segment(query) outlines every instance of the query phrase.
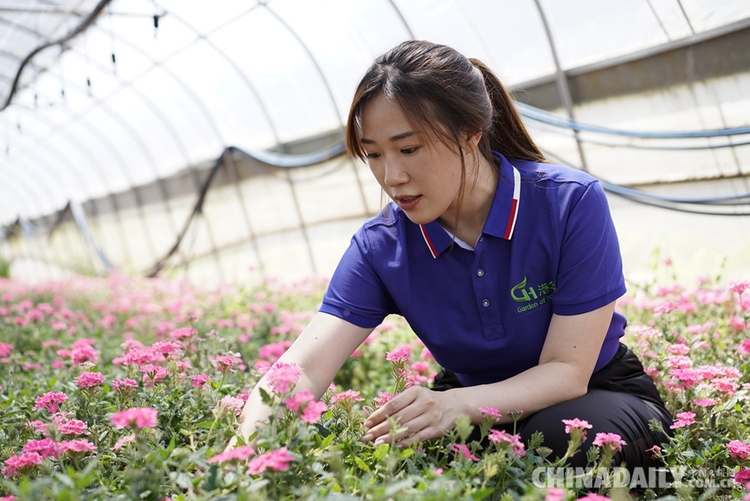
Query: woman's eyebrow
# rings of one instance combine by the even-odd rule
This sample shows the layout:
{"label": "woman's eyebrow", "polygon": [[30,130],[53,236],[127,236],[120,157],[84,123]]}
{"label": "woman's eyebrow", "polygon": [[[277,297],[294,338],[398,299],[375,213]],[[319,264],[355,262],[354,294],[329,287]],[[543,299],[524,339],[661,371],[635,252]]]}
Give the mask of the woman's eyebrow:
{"label": "woman's eyebrow", "polygon": [[[414,131],[408,131],[403,133],[392,136],[389,140],[390,142],[394,142],[402,139],[418,134]],[[362,138],[360,141],[361,143],[370,144],[374,144],[375,141],[366,138]]]}

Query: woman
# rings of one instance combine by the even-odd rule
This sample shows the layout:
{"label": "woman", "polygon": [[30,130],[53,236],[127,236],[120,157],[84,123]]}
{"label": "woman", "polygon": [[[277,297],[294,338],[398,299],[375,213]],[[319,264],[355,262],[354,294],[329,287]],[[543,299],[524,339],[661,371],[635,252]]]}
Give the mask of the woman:
{"label": "woman", "polygon": [[[433,388],[411,387],[368,416],[363,439],[378,444],[391,439],[404,445],[442,436],[462,413],[481,423],[480,407],[498,408],[509,423],[508,411],[523,410],[519,431],[525,441],[536,430],[542,431],[554,457],[564,455],[568,437],[561,419],[581,418],[594,425],[588,434],[589,445],[596,432],[618,433],[627,444],[615,461],[626,461],[629,467],[649,466],[651,454],[645,450],[665,440],[663,435],[649,430],[648,421],[656,418],[667,430],[671,420],[653,384],[634,355],[619,343],[626,321],[613,308],[625,289],[618,243],[604,193],[594,178],[573,169],[548,164],[526,131],[504,87],[486,66],[448,47],[421,41],[406,41],[375,60],[356,89],[345,136],[349,153],[368,162],[374,176],[393,202],[358,230],[333,276],[319,312],[281,360],[303,368],[297,391],[307,389],[320,399],[345,361],[387,314],[402,314],[444,369]],[[255,388],[243,411],[240,432],[246,439],[268,412]],[[573,456],[571,465],[586,465],[584,453]],[[390,418],[399,422],[401,431],[393,438]]]}

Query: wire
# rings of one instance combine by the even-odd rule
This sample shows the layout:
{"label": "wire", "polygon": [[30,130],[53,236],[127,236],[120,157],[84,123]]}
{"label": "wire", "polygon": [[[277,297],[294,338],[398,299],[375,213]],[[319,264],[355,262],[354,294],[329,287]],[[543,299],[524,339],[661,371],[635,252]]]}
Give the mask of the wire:
{"label": "wire", "polygon": [[66,42],[85,30],[93,23],[105,7],[112,0],[101,0],[96,6],[81,23],[66,35],[58,39],[41,45],[35,48],[32,52],[27,55],[21,63],[17,71],[10,90],[5,102],[0,109],[0,112],[9,106],[15,93],[17,90],[21,75],[25,67],[32,59],[36,54],[49,47],[56,45],[60,45]]}
{"label": "wire", "polygon": [[[686,213],[716,216],[750,216],[750,193],[746,193],[718,197],[694,198],[667,197],[629,188],[615,184],[597,177],[604,190],[613,194],[640,204]],[[747,208],[747,211],[740,212],[716,211],[703,210],[686,207],[682,207],[678,204],[693,205],[697,204],[710,207],[716,205],[724,207]],[[544,155],[560,164],[580,170],[578,167],[547,151],[543,151]],[[737,203],[723,203],[733,200],[744,200],[748,201]]]}
{"label": "wire", "polygon": [[562,127],[578,131],[583,131],[620,136],[646,138],[676,139],[691,138],[723,137],[750,133],[750,126],[719,129],[696,131],[664,131],[660,132],[646,131],[633,131],[610,128],[586,124],[548,112],[524,103],[516,102],[515,104],[520,114],[528,118],[559,127]]}

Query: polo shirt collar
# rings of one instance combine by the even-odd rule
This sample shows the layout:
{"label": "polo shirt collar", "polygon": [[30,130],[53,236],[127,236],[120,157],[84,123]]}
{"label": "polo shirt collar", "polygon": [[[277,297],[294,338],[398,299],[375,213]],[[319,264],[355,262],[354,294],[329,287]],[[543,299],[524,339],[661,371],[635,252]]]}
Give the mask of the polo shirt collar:
{"label": "polo shirt collar", "polygon": [[[510,240],[514,232],[520,205],[520,189],[521,183],[519,170],[498,153],[493,152],[499,163],[499,176],[498,183],[489,214],[483,228],[482,233],[505,239]],[[444,228],[436,220],[427,224],[419,225],[424,240],[432,256],[436,258],[452,244],[452,238]]]}

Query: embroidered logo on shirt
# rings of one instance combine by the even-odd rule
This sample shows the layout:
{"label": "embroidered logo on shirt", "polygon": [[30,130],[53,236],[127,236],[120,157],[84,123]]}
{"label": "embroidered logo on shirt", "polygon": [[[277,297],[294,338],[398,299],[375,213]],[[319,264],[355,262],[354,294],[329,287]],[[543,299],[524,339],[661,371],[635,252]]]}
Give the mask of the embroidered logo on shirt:
{"label": "embroidered logo on shirt", "polygon": [[552,294],[556,288],[556,284],[552,281],[547,282],[534,286],[527,286],[527,278],[525,275],[524,279],[510,290],[510,294],[514,301],[526,304],[517,308],[518,313],[531,310],[536,308],[550,300]]}

